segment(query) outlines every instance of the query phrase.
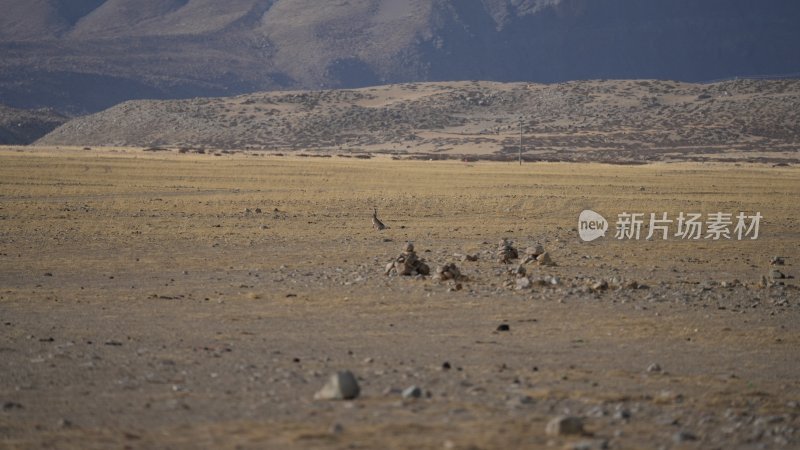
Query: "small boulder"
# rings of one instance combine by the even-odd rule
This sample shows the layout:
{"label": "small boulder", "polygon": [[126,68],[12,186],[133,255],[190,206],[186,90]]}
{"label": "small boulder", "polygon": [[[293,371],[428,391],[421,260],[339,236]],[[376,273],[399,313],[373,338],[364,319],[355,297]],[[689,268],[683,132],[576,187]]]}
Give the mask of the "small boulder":
{"label": "small boulder", "polygon": [[422,397],[422,389],[415,385],[409,387],[402,391],[402,397],[407,399],[414,398],[418,398]]}
{"label": "small boulder", "polygon": [[583,421],[581,418],[572,416],[560,416],[551,420],[546,426],[545,431],[547,435],[552,436],[579,435],[584,434]]}
{"label": "small boulder", "polygon": [[545,252],[537,256],[536,260],[538,265],[543,266],[555,266],[555,264],[552,260],[548,252]]}
{"label": "small boulder", "polygon": [[360,393],[360,388],[356,379],[352,372],[348,371],[339,371],[331,376],[327,383],[314,395],[314,400],[348,400],[357,398]]}
{"label": "small boulder", "polygon": [[523,276],[516,280],[516,289],[518,290],[522,290],[529,289],[532,287],[532,283],[530,279],[530,278]]}
{"label": "small boulder", "polygon": [[785,279],[787,277],[781,271],[777,270],[771,270],[769,276],[770,279],[774,281],[775,280]]}

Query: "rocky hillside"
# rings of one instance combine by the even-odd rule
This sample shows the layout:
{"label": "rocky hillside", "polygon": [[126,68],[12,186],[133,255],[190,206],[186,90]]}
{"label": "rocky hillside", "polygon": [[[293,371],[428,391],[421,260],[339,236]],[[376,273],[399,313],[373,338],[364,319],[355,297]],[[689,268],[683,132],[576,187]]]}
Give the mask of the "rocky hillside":
{"label": "rocky hillside", "polygon": [[37,142],[43,145],[92,145],[288,151],[355,152],[385,152],[394,154],[457,155],[517,155],[521,124],[526,158],[554,160],[650,160],[676,157],[693,158],[700,154],[752,154],[795,155],[800,148],[800,80],[764,81],[741,80],[711,84],[696,84],[644,80],[574,82],[550,85],[517,83],[470,82],[405,84],[348,90],[266,92],[227,98],[205,98],[169,101],[130,101],[96,114],[71,120]]}
{"label": "rocky hillside", "polygon": [[0,105],[0,145],[12,145],[29,144],[33,142],[67,121],[68,118],[50,109],[34,110],[22,110]]}
{"label": "rocky hillside", "polygon": [[793,0],[518,0],[352,0],[346,1],[274,0],[3,0],[0,26],[0,103],[26,108],[49,106],[75,113],[101,110],[125,100],[141,98],[162,99],[231,95],[265,90],[343,88],[406,82],[461,80],[552,82],[580,79],[637,79],[646,78],[700,81],[743,75],[800,73],[800,2]]}

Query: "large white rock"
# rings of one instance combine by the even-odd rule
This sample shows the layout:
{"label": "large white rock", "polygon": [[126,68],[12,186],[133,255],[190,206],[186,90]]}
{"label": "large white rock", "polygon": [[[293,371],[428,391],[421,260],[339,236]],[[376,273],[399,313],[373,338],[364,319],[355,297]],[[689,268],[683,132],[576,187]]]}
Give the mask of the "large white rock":
{"label": "large white rock", "polygon": [[332,375],[327,383],[314,395],[314,399],[319,400],[349,400],[358,397],[360,392],[360,388],[356,379],[352,372],[348,371],[341,371]]}

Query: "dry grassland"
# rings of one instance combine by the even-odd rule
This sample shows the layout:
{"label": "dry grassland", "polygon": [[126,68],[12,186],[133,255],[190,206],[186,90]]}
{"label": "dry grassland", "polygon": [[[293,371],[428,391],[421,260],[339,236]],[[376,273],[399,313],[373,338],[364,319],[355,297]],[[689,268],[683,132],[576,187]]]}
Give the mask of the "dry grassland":
{"label": "dry grassland", "polygon": [[[238,154],[219,157],[122,149],[2,148],[0,156],[0,448],[531,448],[585,444],[592,448],[789,448],[800,446],[800,298],[794,277],[766,290],[757,284],[774,268],[795,277],[800,256],[800,171],[763,165],[657,164],[634,166],[550,163],[524,164],[297,158]],[[740,212],[763,214],[758,240],[614,240],[613,229],[617,213]],[[494,261],[493,250],[503,236],[522,248],[541,242],[558,266],[527,266],[530,277],[558,277],[560,284],[517,291],[507,267]],[[410,240],[432,266],[454,260],[467,277],[458,291],[455,283],[383,275],[383,267]],[[311,398],[332,371],[348,368],[359,376],[363,395],[353,402],[319,402]],[[577,217],[584,208],[598,211],[612,222],[608,237],[587,244],[578,240]],[[562,413],[585,419],[585,435],[546,437],[545,422]],[[430,397],[406,401],[394,390],[418,384]],[[378,233],[369,226],[373,206],[390,229]],[[461,262],[454,254],[478,253],[478,262]],[[597,292],[588,287],[605,279],[613,288]],[[785,256],[786,266],[768,266],[772,256]],[[647,289],[614,288],[632,281]],[[663,370],[646,370],[654,362]],[[495,331],[504,322],[509,332]]]}

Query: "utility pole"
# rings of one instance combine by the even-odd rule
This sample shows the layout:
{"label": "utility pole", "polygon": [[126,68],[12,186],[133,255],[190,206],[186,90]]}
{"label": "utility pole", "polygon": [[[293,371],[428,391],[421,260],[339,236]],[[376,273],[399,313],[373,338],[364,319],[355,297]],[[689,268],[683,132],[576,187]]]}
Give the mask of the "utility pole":
{"label": "utility pole", "polygon": [[520,167],[522,164],[522,157],[523,135],[523,118],[524,117],[520,116],[519,123],[520,138],[519,145],[518,157]]}

